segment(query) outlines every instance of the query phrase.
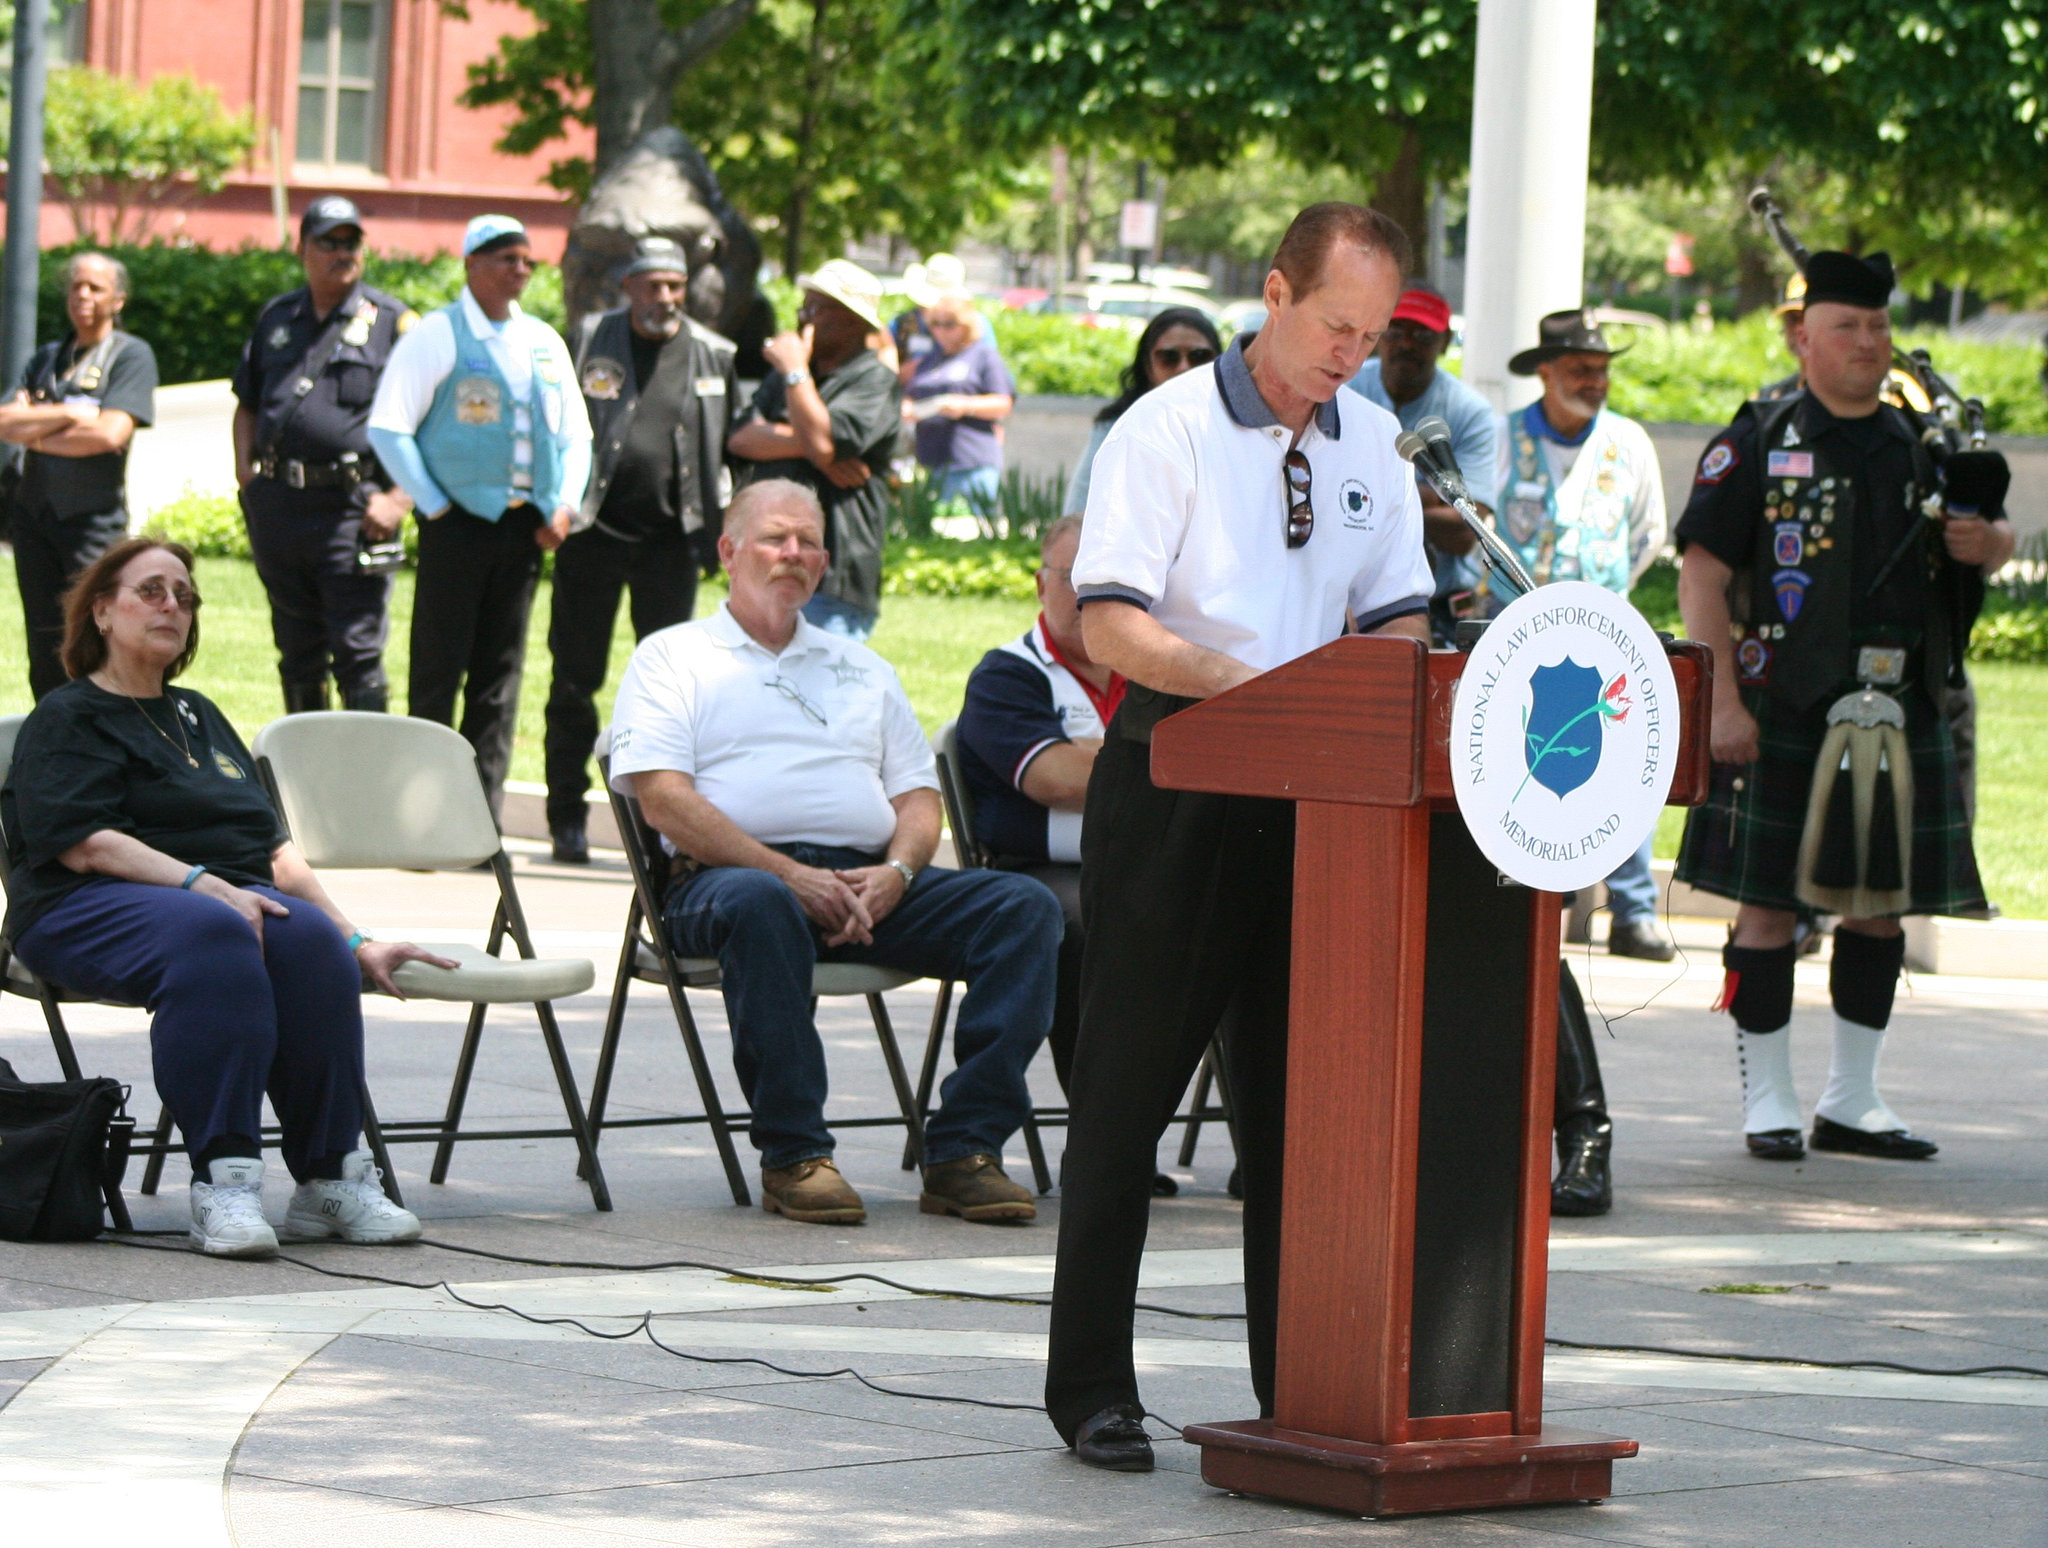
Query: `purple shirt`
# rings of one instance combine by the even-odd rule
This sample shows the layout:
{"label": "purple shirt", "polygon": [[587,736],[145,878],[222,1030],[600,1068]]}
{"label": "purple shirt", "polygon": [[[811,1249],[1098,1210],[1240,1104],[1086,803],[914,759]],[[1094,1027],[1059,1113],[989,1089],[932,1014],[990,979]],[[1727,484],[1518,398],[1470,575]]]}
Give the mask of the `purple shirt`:
{"label": "purple shirt", "polygon": [[[920,358],[904,396],[913,401],[950,394],[972,396],[992,394],[1015,396],[1015,383],[992,339],[985,336],[950,356],[935,350]],[[919,463],[936,470],[1002,466],[1002,447],[994,421],[969,418],[953,420],[936,414],[916,426],[916,452]]]}

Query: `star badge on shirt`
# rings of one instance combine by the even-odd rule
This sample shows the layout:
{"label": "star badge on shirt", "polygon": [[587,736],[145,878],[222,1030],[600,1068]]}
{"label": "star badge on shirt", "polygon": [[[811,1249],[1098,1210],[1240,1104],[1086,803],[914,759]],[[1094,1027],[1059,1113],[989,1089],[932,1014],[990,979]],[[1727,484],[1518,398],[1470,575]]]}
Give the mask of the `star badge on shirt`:
{"label": "star badge on shirt", "polygon": [[845,658],[841,658],[829,664],[828,670],[833,674],[836,686],[846,686],[850,684],[866,685],[868,677],[868,669]]}

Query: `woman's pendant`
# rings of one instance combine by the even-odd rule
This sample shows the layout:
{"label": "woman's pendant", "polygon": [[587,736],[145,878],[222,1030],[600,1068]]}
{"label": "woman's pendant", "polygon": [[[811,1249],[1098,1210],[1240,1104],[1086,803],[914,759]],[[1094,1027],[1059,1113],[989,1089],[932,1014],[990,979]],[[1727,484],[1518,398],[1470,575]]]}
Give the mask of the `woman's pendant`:
{"label": "woman's pendant", "polygon": [[186,755],[188,764],[196,770],[200,767],[198,760],[188,752]]}

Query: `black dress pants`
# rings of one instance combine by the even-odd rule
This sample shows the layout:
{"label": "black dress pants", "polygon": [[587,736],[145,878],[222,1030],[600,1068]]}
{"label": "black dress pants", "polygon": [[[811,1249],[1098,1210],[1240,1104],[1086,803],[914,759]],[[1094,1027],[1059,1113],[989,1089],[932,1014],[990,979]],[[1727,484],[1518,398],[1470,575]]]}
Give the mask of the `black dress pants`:
{"label": "black dress pants", "polygon": [[698,578],[698,556],[690,538],[677,527],[633,542],[593,526],[569,537],[556,553],[548,640],[554,675],[546,707],[545,764],[548,790],[546,815],[550,826],[583,823],[592,749],[600,728],[595,699],[606,679],[613,628],[622,590],[630,585],[631,615],[636,640],[692,617]]}
{"label": "black dress pants", "polygon": [[366,574],[357,566],[361,517],[348,493],[339,489],[297,490],[274,479],[258,477],[242,490],[242,503],[257,569],[266,589],[287,710],[321,707],[330,670],[346,708],[381,711],[387,708],[388,686],[382,658],[388,625],[389,575]]}
{"label": "black dress pants", "polygon": [[31,692],[37,701],[69,680],[61,662],[63,630],[63,593],[81,572],[127,534],[128,518],[125,510],[61,518],[24,509],[15,516],[12,538],[17,585],[24,613]]}
{"label": "black dress pants", "polygon": [[1554,1096],[1554,1129],[1561,1131],[1575,1119],[1588,1118],[1598,1122],[1607,1120],[1604,1086],[1598,1062],[1597,1048],[1582,994],[1568,963],[1560,963],[1560,972]]}
{"label": "black dress pants", "polygon": [[1253,1386],[1263,1415],[1272,1413],[1279,1258],[1294,835],[1292,802],[1161,790],[1149,780],[1149,746],[1121,735],[1122,710],[1097,759],[1088,794],[1083,843],[1082,908],[1086,934],[1045,1395],[1049,1418],[1070,1444],[1080,1423],[1113,1403],[1140,1403],[1132,1355],[1134,1310],[1158,1142],[1220,1022],[1235,1103],[1244,1191],[1245,1289]]}
{"label": "black dress pants", "polygon": [[[493,523],[454,505],[440,518],[419,523],[419,560],[410,637],[408,714],[455,726],[473,747],[494,815],[500,811],[516,726],[527,624],[543,555],[533,536],[541,517],[531,504],[509,508]],[[460,724],[454,719],[458,690],[463,702]]]}
{"label": "black dress pants", "polygon": [[1019,863],[1006,867],[1037,880],[1051,890],[1061,906],[1064,928],[1058,959],[1054,1013],[1047,1041],[1057,1078],[1063,1093],[1071,1090],[1074,1051],[1078,1040],[1082,965],[1086,935],[1081,921],[1081,866],[1072,862]]}

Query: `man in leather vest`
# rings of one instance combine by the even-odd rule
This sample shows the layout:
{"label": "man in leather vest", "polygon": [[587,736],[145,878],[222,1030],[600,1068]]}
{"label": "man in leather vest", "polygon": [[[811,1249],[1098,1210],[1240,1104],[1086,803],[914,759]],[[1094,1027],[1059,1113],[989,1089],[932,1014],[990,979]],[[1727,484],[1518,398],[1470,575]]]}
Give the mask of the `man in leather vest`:
{"label": "man in leather vest", "polygon": [[129,289],[126,268],[108,255],[87,252],[74,255],[66,270],[66,300],[71,336],[42,346],[31,359],[14,398],[0,407],[0,440],[25,448],[19,484],[9,504],[16,574],[26,624],[31,692],[39,699],[68,680],[58,657],[63,625],[62,596],[74,577],[128,531],[124,470],[134,430],[151,424],[158,369],[150,345],[116,327]]}
{"label": "man in leather vest", "polygon": [[594,698],[603,685],[621,592],[629,585],[635,639],[691,619],[699,574],[717,572],[716,544],[732,481],[724,459],[725,433],[738,392],[734,344],[687,316],[688,257],[678,243],[659,237],[643,241],[621,277],[628,305],[587,320],[578,347],[577,376],[593,428],[594,465],[574,530],[556,555],[549,636],[554,675],[546,710],[547,818],[556,862],[588,863],[585,800],[591,751],[600,727]]}
{"label": "man in leather vest", "polygon": [[233,383],[238,402],[233,428],[241,501],[257,566],[268,596],[286,713],[326,709],[330,669],[344,708],[381,712],[387,708],[388,687],[382,659],[395,548],[370,551],[395,539],[411,503],[378,462],[368,440],[369,413],[379,378],[399,338],[418,321],[418,314],[397,298],[363,284],[364,227],[353,202],[331,194],[313,201],[302,218],[299,252],[308,284],[270,300],[259,314]]}
{"label": "man in leather vest", "polygon": [[1704,452],[1677,536],[1683,557],[1679,598],[1688,633],[1715,652],[1711,743],[1716,772],[1708,802],[1689,816],[1677,877],[1741,905],[1725,958],[1724,1005],[1737,1021],[1747,1149],[1763,1159],[1796,1160],[1806,1153],[1789,1055],[1800,859],[1822,742],[1860,684],[1872,684],[1900,710],[1910,769],[1895,770],[1887,787],[1908,791],[1903,909],[1877,917],[1842,917],[1830,965],[1834,1036],[1829,1082],[1814,1111],[1813,1148],[1897,1159],[1929,1159],[1938,1147],[1911,1132],[1878,1093],[1875,1073],[1905,948],[1898,914],[1957,914],[1985,907],[1942,699],[1988,573],[2010,558],[2014,539],[1999,507],[1963,509],[1953,460],[1943,469],[1901,412],[1880,399],[1890,365],[1890,259],[1821,251],[1809,260],[1797,351],[1805,367],[1805,388],[1779,401],[1749,403]]}

